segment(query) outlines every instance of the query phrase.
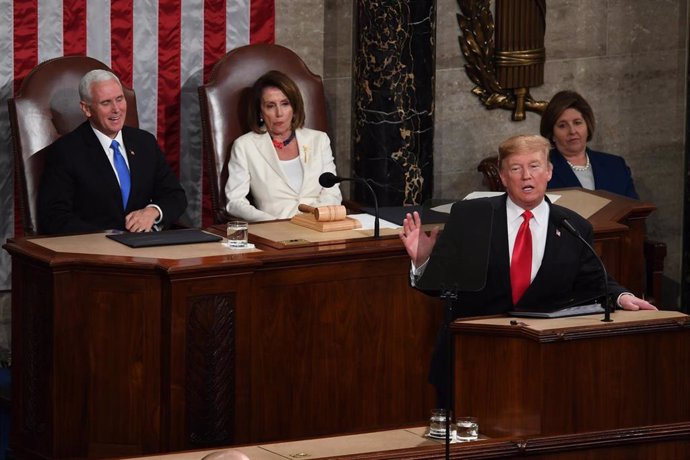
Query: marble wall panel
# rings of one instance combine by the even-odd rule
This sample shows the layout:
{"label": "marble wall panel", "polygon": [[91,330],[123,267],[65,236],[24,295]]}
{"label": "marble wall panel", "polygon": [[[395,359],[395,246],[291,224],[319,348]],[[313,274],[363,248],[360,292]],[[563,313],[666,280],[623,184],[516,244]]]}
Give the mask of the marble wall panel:
{"label": "marble wall panel", "polygon": [[465,63],[464,59],[460,50],[459,39],[460,35],[457,20],[457,14],[459,11],[457,4],[457,0],[437,0],[438,13],[437,14],[437,38],[444,38],[440,40],[437,39],[436,48],[436,68],[439,70],[453,68],[462,68]]}
{"label": "marble wall panel", "polygon": [[671,49],[675,49],[684,46],[686,23],[682,19],[687,6],[682,2],[674,1],[622,0],[611,0],[607,2],[601,2],[602,6],[606,8],[608,23],[607,28],[610,32],[607,37],[607,54],[624,54]]}
{"label": "marble wall panel", "polygon": [[323,0],[301,0],[297,1],[285,0],[275,0],[275,42],[291,49],[302,58],[313,73],[323,76],[324,70],[324,48],[325,44],[324,25],[324,12],[325,6]]}
{"label": "marble wall panel", "polygon": [[353,14],[354,2],[351,0],[326,0],[324,3],[324,28],[329,32],[325,34],[324,53],[324,79],[335,78],[351,78],[352,74],[352,51],[354,26],[353,19]]}
{"label": "marble wall panel", "polygon": [[547,61],[554,59],[576,59],[594,56],[601,56],[606,53],[607,23],[607,2],[600,0],[548,0],[547,5],[547,21],[545,41]]}

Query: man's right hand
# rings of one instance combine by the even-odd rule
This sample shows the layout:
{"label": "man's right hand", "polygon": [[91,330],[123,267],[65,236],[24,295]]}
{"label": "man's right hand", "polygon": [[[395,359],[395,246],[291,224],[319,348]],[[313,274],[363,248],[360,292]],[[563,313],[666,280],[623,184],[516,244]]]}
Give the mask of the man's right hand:
{"label": "man's right hand", "polygon": [[437,240],[439,231],[439,227],[434,227],[428,236],[422,229],[422,223],[419,215],[416,211],[412,214],[408,213],[403,222],[403,229],[399,234],[400,238],[403,242],[407,252],[415,266],[419,267],[427,261]]}

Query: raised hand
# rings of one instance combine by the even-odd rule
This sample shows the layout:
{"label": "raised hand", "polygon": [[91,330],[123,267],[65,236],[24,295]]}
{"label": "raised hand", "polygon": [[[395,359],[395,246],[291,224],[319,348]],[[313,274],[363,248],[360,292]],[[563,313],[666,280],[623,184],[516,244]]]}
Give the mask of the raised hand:
{"label": "raised hand", "polygon": [[415,266],[418,267],[427,261],[437,240],[439,231],[439,227],[434,227],[428,236],[422,229],[422,223],[419,215],[416,211],[412,214],[408,213],[403,222],[403,229],[399,234],[400,238],[404,244],[407,252]]}

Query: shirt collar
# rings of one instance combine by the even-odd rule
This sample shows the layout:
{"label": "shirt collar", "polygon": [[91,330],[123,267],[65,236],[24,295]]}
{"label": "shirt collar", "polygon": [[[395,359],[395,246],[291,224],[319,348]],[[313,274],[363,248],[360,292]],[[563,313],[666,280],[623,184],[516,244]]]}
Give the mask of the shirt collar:
{"label": "shirt collar", "polygon": [[92,129],[103,148],[106,153],[109,153],[112,140],[115,140],[119,143],[121,152],[124,154],[125,148],[123,141],[121,129],[117,134],[116,137],[113,139],[103,133],[90,124],[91,129]]}
{"label": "shirt collar", "polygon": [[[541,203],[533,209],[531,211],[537,224],[541,225],[546,223],[548,221],[549,213],[549,206],[546,199],[543,199]],[[513,202],[509,196],[507,196],[506,208],[507,212],[507,218],[508,222],[512,222],[518,219],[522,219],[522,215],[525,210]]]}

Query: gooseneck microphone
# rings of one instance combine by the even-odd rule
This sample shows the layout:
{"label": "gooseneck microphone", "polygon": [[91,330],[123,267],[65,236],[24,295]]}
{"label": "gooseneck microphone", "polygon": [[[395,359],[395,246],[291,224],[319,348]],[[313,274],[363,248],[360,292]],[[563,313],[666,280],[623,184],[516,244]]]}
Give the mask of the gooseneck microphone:
{"label": "gooseneck microphone", "polygon": [[550,211],[556,223],[581,241],[589,250],[594,256],[602,269],[604,281],[604,291],[605,295],[604,300],[604,317],[603,322],[611,322],[610,313],[609,291],[608,286],[608,275],[604,263],[594,249],[580,233],[571,223],[565,215],[551,207]]}
{"label": "gooseneck microphone", "polygon": [[331,188],[336,184],[345,181],[350,181],[364,183],[371,193],[374,203],[374,238],[378,240],[380,231],[379,228],[379,211],[377,197],[367,179],[356,177],[350,178],[337,176],[329,172],[325,172],[320,175],[319,180],[320,185],[325,188]]}

